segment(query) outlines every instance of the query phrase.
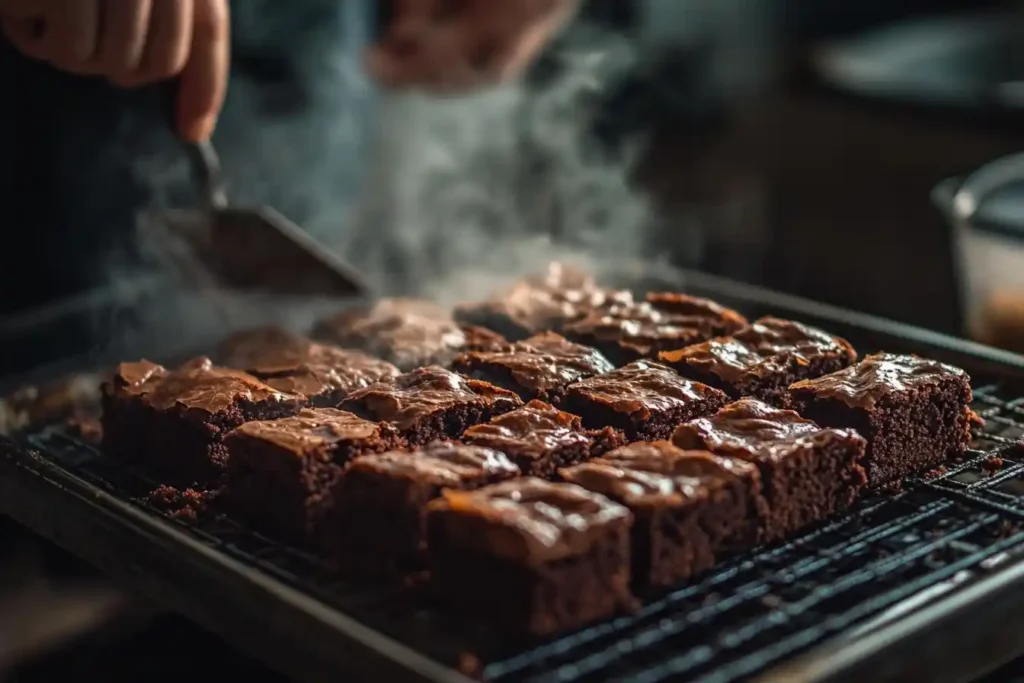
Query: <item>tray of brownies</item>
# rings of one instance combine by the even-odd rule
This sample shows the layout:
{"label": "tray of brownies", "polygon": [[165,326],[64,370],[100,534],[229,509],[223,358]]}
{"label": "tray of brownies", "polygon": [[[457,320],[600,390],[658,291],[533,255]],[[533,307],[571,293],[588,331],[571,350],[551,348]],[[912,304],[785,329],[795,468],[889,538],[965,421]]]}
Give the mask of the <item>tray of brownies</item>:
{"label": "tray of brownies", "polygon": [[425,680],[558,681],[639,680],[964,680],[1024,651],[1024,359],[1012,354],[692,272],[624,274],[608,283],[555,263],[483,300],[445,309],[425,300],[393,298],[352,305],[302,331],[268,327],[235,333],[196,358],[128,359],[99,374],[94,394],[77,377],[73,411],[18,419],[0,446],[0,513],[10,515],[156,600],[191,617],[296,678],[316,680],[351,675]]}

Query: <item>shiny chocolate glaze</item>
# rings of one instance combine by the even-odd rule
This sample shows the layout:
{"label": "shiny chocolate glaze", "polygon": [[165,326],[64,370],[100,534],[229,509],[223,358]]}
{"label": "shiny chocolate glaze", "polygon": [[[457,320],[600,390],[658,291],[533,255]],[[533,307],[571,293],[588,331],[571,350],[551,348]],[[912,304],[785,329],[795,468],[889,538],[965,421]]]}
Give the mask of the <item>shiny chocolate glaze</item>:
{"label": "shiny chocolate glaze", "polygon": [[659,359],[670,364],[684,364],[700,371],[716,375],[726,382],[738,382],[746,378],[763,378],[786,372],[791,365],[805,366],[819,358],[843,357],[848,364],[856,361],[856,353],[849,343],[815,328],[791,321],[770,317],[766,317],[740,330],[730,337],[721,337],[680,349],[660,352]]}
{"label": "shiny chocolate glaze", "polygon": [[536,399],[522,408],[500,415],[489,422],[471,427],[463,435],[463,440],[474,444],[512,453],[517,456],[530,455],[538,457],[562,448],[589,445],[590,440],[582,431],[580,417],[559,410]]}
{"label": "shiny chocolate glaze", "polygon": [[889,395],[931,387],[951,378],[958,378],[969,381],[966,373],[961,369],[935,361],[912,356],[887,353],[880,353],[866,357],[855,365],[835,373],[818,378],[794,383],[790,388],[791,392],[802,394],[807,393],[819,399],[835,399],[851,407],[870,409],[881,399]]}
{"label": "shiny chocolate glaze", "polygon": [[396,366],[362,352],[316,343],[276,328],[263,328],[233,335],[221,345],[219,356],[224,365],[243,369],[280,391],[314,397],[327,393],[334,395],[339,399],[351,391],[396,377],[401,373]]}
{"label": "shiny chocolate glaze", "polygon": [[515,393],[478,380],[469,379],[439,366],[429,366],[401,375],[390,382],[378,383],[352,393],[341,405],[360,405],[377,420],[392,422],[400,429],[409,429],[426,416],[469,403],[487,403],[504,412],[521,406],[522,402]]}
{"label": "shiny chocolate glaze", "polygon": [[[535,565],[585,553],[596,543],[606,538],[611,528],[620,528],[629,524],[632,517],[628,509],[602,496],[572,484],[554,483],[530,477],[506,481],[469,492],[445,490],[443,498],[430,504],[431,513],[443,512],[459,516],[448,520],[449,538],[461,545],[514,561]],[[464,528],[466,533],[453,534],[454,528]]]}
{"label": "shiny chocolate glaze", "polygon": [[493,481],[519,476],[519,470],[505,454],[492,449],[448,442],[434,442],[414,451],[392,451],[355,458],[349,465],[349,470],[371,473],[397,478],[408,479],[443,487],[464,488],[466,483],[485,480]]}
{"label": "shiny chocolate glaze", "polygon": [[274,444],[284,450],[300,455],[307,455],[319,452],[342,443],[355,445],[364,442],[378,442],[383,436],[394,437],[388,427],[362,419],[348,412],[327,408],[304,409],[294,416],[276,420],[248,422],[238,427],[227,435],[225,441],[229,446],[236,441],[253,439]]}
{"label": "shiny chocolate glaze", "polygon": [[684,451],[665,441],[648,443],[634,443],[615,450],[593,461],[562,470],[561,475],[567,481],[609,497],[630,507],[678,506],[710,497],[714,492],[734,484],[739,478],[756,476],[756,466],[736,459],[716,456],[706,451]]}
{"label": "shiny chocolate glaze", "polygon": [[242,371],[215,366],[209,358],[199,357],[188,362],[172,372],[149,361],[122,363],[117,368],[113,384],[117,392],[138,397],[154,408],[162,411],[176,407],[213,414],[230,408],[239,401],[251,403],[274,402],[297,402],[299,397],[279,391]]}
{"label": "shiny chocolate glaze", "polygon": [[593,348],[573,343],[555,332],[545,332],[498,351],[463,354],[452,363],[454,368],[467,374],[490,368],[496,368],[506,371],[517,385],[539,394],[596,375],[613,370],[614,366],[599,352]]}
{"label": "shiny chocolate glaze", "polygon": [[796,452],[817,448],[839,441],[864,443],[864,439],[852,430],[824,428],[800,416],[794,411],[777,409],[755,399],[745,398],[728,405],[713,416],[695,420],[676,428],[672,439],[675,446],[686,449],[705,449],[720,455],[727,455],[755,461],[772,461],[786,458]]}
{"label": "shiny chocolate glaze", "polygon": [[692,405],[693,403],[716,397],[725,400],[724,393],[706,385],[685,379],[666,366],[650,361],[641,360],[604,374],[589,378],[570,386],[567,391],[568,396],[578,395],[588,401],[602,404],[615,411],[645,418],[653,413],[667,411]]}

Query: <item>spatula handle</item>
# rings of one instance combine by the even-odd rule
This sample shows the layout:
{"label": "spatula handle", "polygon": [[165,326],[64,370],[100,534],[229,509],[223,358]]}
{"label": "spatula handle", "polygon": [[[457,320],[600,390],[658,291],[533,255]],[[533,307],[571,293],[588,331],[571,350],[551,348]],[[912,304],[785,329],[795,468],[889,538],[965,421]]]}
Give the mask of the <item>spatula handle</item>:
{"label": "spatula handle", "polygon": [[[197,143],[180,141],[189,160],[192,178],[203,202],[209,209],[222,209],[228,207],[228,198],[219,155],[210,140]],[[178,80],[171,80],[162,86],[163,104],[166,122],[174,136],[179,139],[175,121],[175,107],[178,90]]]}

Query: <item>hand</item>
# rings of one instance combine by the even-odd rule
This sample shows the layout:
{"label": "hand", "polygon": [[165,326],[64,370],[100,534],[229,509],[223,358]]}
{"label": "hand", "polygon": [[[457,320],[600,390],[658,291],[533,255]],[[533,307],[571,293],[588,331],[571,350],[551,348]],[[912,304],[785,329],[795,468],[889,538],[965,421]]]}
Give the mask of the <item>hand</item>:
{"label": "hand", "polygon": [[459,90],[504,80],[515,76],[527,66],[559,28],[570,18],[577,4],[576,0],[393,0],[395,7],[394,19],[382,41],[372,49],[369,58],[369,70],[379,82],[392,87],[418,87],[446,91]]}
{"label": "hand", "polygon": [[229,62],[229,0],[0,0],[0,19],[3,31],[16,48],[28,57],[49,63],[59,69],[76,74],[102,77],[121,87],[133,87],[177,77],[180,83],[176,108],[176,125],[181,136],[190,141],[206,140],[212,132],[226,93]]}

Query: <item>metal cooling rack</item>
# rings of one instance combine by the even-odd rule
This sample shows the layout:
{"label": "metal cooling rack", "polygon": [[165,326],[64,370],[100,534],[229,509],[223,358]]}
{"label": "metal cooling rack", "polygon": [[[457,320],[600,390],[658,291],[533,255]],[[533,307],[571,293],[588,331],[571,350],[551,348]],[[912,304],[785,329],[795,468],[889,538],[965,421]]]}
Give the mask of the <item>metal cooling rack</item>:
{"label": "metal cooling rack", "polygon": [[850,513],[830,520],[781,545],[768,547],[724,564],[702,578],[671,593],[651,598],[641,611],[542,644],[507,646],[485,627],[459,622],[435,611],[413,590],[373,590],[338,581],[316,557],[278,544],[222,519],[191,526],[150,506],[139,494],[152,488],[153,483],[109,465],[104,456],[59,427],[47,427],[28,436],[27,442],[48,460],[96,486],[163,516],[207,545],[295,587],[447,665],[454,666],[468,656],[482,664],[483,678],[495,681],[580,681],[628,680],[649,683],[671,679],[725,682],[746,679],[825,640],[864,635],[939,597],[979,581],[1024,554],[1024,449],[1016,441],[1024,435],[1024,400],[992,385],[975,389],[974,409],[986,422],[977,428],[966,460],[911,484],[897,496],[864,500]]}

